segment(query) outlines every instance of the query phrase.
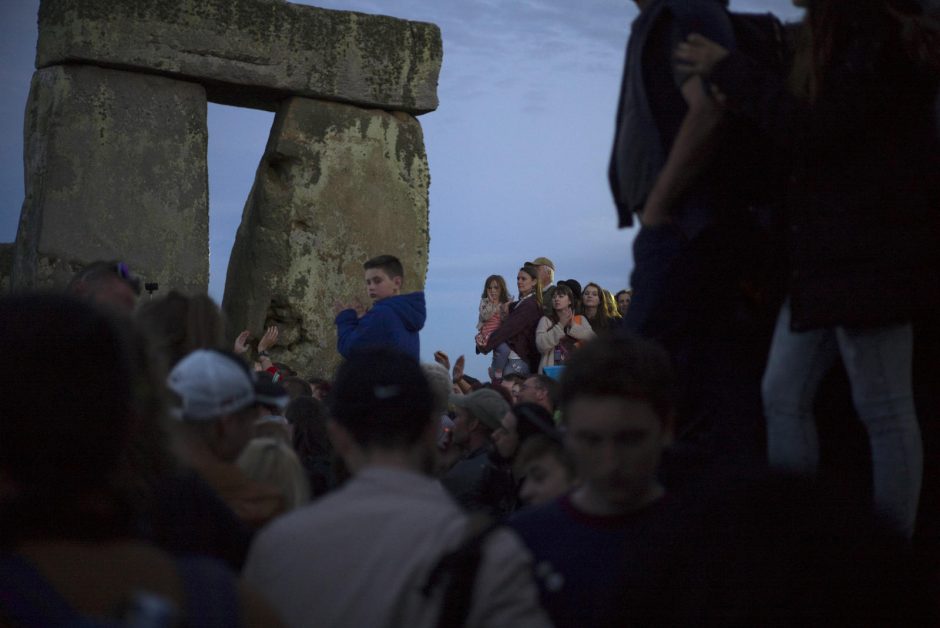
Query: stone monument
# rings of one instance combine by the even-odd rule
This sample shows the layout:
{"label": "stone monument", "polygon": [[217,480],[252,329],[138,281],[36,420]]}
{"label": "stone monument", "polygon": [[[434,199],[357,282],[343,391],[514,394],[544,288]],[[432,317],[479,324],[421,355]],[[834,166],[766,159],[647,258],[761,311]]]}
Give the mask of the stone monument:
{"label": "stone monument", "polygon": [[328,373],[337,360],[331,310],[333,300],[362,295],[362,261],[381,252],[397,255],[405,265],[408,291],[423,288],[428,256],[428,165],[418,115],[437,109],[436,87],[442,58],[441,32],[435,25],[375,15],[327,10],[275,0],[42,0],[39,13],[39,41],[24,130],[26,193],[15,245],[0,252],[0,263],[12,257],[12,289],[62,286],[80,267],[96,259],[122,259],[145,281],[159,281],[161,291],[206,292],[208,281],[207,101],[277,112],[232,251],[223,302],[231,339],[243,328],[258,335],[265,326],[276,324],[282,329],[275,356],[309,372]]}

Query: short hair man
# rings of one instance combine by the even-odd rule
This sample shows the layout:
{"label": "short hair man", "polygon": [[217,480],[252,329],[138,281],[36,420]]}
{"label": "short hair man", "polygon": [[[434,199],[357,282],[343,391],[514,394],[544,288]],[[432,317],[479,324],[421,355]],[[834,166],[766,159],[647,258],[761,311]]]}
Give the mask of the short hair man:
{"label": "short hair man", "polygon": [[140,291],[140,280],[132,274],[126,263],[116,261],[96,261],[86,266],[72,277],[66,289],[69,293],[121,314],[133,314]]}
{"label": "short hair man", "polygon": [[260,527],[285,510],[284,498],[276,488],[250,480],[234,462],[252,437],[256,420],[260,419],[259,401],[251,371],[236,355],[216,350],[197,350],[185,357],[173,368],[167,379],[168,388],[179,398],[174,413],[179,420],[177,425],[180,438],[180,453],[183,460],[204,479],[239,517],[251,526]]}
{"label": "short hair man", "polygon": [[[446,585],[436,585],[432,573],[443,557],[461,544],[467,532],[468,517],[427,473],[433,463],[438,428],[429,386],[416,362],[394,350],[381,348],[355,354],[339,369],[331,395],[330,437],[353,475],[342,487],[273,523],[260,533],[251,549],[244,575],[275,607],[289,626],[360,626],[399,625],[419,628],[437,626]],[[465,621],[466,626],[545,626],[548,622],[537,603],[528,557],[516,538],[505,530],[497,530],[488,535],[481,546],[482,554]]]}
{"label": "short hair man", "polygon": [[518,402],[517,395],[518,397],[519,390],[526,377],[518,373],[513,372],[505,374],[500,385],[509,392],[513,405]]}
{"label": "short hair man", "polygon": [[501,427],[503,418],[510,408],[503,396],[495,390],[483,388],[466,395],[452,395],[451,400],[455,413],[451,445],[464,451],[464,457],[444,474],[441,480],[443,485],[463,507],[474,512],[482,512],[496,519],[502,519],[512,511],[516,504],[515,487],[509,466],[501,463],[495,453],[492,437],[493,432]]}
{"label": "short hair man", "polygon": [[543,407],[550,413],[554,413],[556,408],[556,402],[558,391],[558,384],[555,380],[548,376],[543,374],[538,374],[528,377],[521,385],[517,397],[517,403],[527,402],[534,403]]}
{"label": "short hair man", "polygon": [[649,560],[658,561],[659,540],[675,529],[674,505],[656,478],[660,456],[673,437],[673,381],[668,356],[660,348],[645,340],[619,336],[587,343],[570,359],[562,379],[560,402],[566,427],[565,444],[581,483],[573,492],[546,505],[518,513],[509,523],[521,535],[541,567],[538,574],[543,603],[556,625],[603,626],[622,609],[624,595],[643,590],[655,573]]}
{"label": "short hair man", "polygon": [[344,357],[349,357],[354,351],[370,347],[393,347],[418,360],[420,351],[419,332],[423,327],[426,319],[425,297],[422,291],[401,294],[404,278],[404,271],[401,263],[395,256],[381,255],[364,262],[364,275],[368,295],[374,305],[367,311],[362,304],[356,301],[344,304],[337,303],[334,307],[338,351]]}

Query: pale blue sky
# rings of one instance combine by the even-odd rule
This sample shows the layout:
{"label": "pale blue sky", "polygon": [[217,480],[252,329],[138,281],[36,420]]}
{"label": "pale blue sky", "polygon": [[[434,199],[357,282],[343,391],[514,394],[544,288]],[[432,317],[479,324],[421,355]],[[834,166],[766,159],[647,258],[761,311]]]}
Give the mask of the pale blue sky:
{"label": "pale blue sky", "polygon": [[[439,349],[455,355],[467,353],[469,374],[483,378],[489,358],[473,356],[476,313],[483,281],[491,273],[503,274],[512,288],[520,263],[538,256],[551,257],[558,271],[557,277],[596,282],[614,292],[629,285],[633,230],[619,230],[605,178],[626,39],[637,8],[630,0],[390,0],[302,1],[326,8],[384,14],[439,24],[443,35],[444,59],[439,86],[440,109],[419,118],[424,130],[431,171],[430,205],[431,243],[427,281],[428,321],[421,335],[423,360]],[[237,225],[273,120],[273,113],[209,104],[210,247],[210,295],[221,302],[226,266]],[[23,195],[22,140],[23,113],[34,64],[38,0],[14,0],[0,7],[0,137],[0,243],[14,240]],[[788,0],[733,0],[733,10],[772,12],[791,21],[800,16]]]}

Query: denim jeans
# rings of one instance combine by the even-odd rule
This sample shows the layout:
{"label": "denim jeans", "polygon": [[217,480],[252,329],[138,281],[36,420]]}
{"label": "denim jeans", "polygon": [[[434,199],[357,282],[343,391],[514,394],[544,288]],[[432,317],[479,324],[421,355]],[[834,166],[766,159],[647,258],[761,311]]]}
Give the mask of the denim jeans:
{"label": "denim jeans", "polygon": [[911,324],[866,329],[830,328],[796,333],[790,329],[790,309],[788,301],[781,308],[762,385],[763,400],[768,432],[768,458],[772,466],[796,473],[815,474],[819,456],[818,434],[812,410],[815,394],[825,373],[841,355],[850,381],[854,406],[868,433],[872,455],[873,495],[875,506],[900,532],[910,538],[914,527],[922,479],[923,451],[912,391],[912,365],[913,337]]}
{"label": "denim jeans", "polygon": [[509,358],[503,371],[503,376],[514,373],[524,376],[530,375],[531,371],[529,366],[525,360],[517,358]]}
{"label": "denim jeans", "polygon": [[504,342],[498,345],[493,351],[491,363],[491,367],[494,373],[501,373],[505,371],[511,350],[507,343]]}

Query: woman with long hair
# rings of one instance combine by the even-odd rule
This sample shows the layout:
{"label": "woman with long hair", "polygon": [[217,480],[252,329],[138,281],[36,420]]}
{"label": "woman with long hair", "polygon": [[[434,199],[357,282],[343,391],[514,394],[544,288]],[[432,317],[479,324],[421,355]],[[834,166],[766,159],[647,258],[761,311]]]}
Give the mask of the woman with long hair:
{"label": "woman with long hair", "polygon": [[555,288],[552,298],[552,313],[541,318],[536,329],[536,345],[541,354],[538,372],[543,372],[546,366],[563,365],[574,350],[583,342],[595,336],[586,316],[574,312],[574,296],[569,286],[560,282]]}
{"label": "woman with long hair", "polygon": [[479,351],[485,354],[497,348],[501,343],[506,343],[511,350],[503,373],[515,372],[524,375],[530,374],[537,368],[539,353],[535,344],[535,329],[542,315],[542,298],[538,275],[538,267],[526,263],[519,270],[517,276],[518,300],[510,304],[507,315],[498,329],[491,334],[487,342]]}
{"label": "woman with long hair", "polygon": [[582,291],[582,313],[586,316],[591,327],[596,332],[605,331],[616,324],[615,318],[619,318],[611,309],[609,302],[605,297],[605,291],[597,284],[592,282],[585,285]]}
{"label": "woman with long hair", "polygon": [[784,217],[788,227],[790,276],[787,299],[780,311],[762,387],[768,431],[768,454],[771,465],[799,473],[815,473],[820,455],[813,410],[814,395],[824,374],[841,357],[849,377],[855,407],[868,432],[872,459],[874,504],[903,535],[912,535],[919,497],[923,460],[921,438],[912,393],[913,318],[932,291],[937,272],[929,271],[937,245],[936,207],[931,207],[931,195],[937,195],[938,142],[932,109],[939,82],[937,72],[910,55],[892,8],[884,1],[803,0],[794,3],[807,8],[789,78],[782,81],[739,52],[731,52],[695,34],[675,50],[680,69],[706,77],[714,95],[730,112],[756,120],[791,164]]}

